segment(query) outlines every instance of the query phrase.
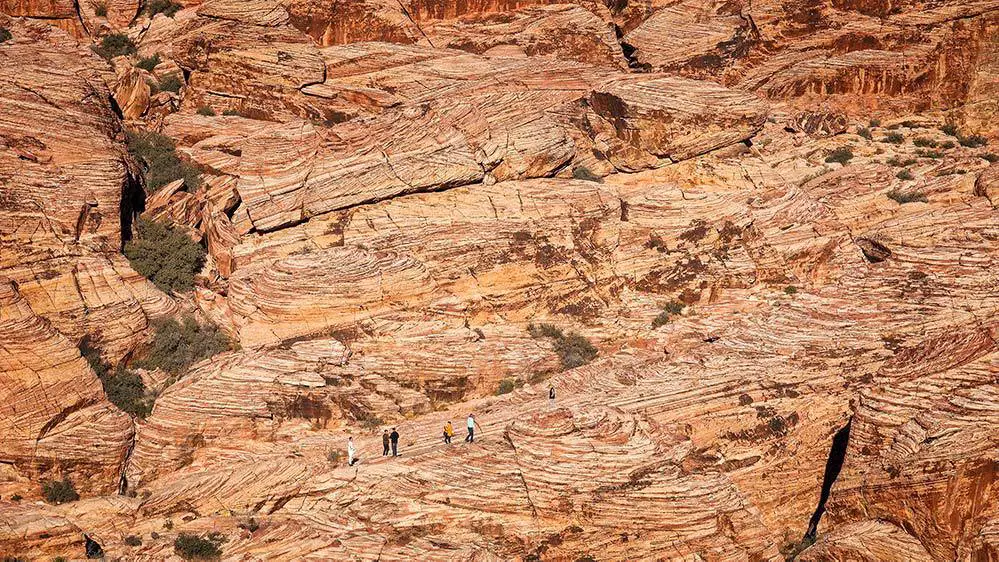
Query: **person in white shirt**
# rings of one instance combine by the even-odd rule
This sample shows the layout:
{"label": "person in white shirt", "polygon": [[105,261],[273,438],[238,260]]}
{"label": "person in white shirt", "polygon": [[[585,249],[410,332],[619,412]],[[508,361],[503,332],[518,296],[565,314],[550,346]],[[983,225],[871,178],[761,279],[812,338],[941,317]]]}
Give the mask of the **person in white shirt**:
{"label": "person in white shirt", "polygon": [[352,436],[348,438],[347,448],[348,458],[348,465],[353,466],[355,459],[356,449],[353,441]]}
{"label": "person in white shirt", "polygon": [[465,439],[466,442],[474,442],[474,431],[477,426],[481,432],[481,428],[475,419],[474,414],[469,413],[466,424],[467,430],[467,435]]}

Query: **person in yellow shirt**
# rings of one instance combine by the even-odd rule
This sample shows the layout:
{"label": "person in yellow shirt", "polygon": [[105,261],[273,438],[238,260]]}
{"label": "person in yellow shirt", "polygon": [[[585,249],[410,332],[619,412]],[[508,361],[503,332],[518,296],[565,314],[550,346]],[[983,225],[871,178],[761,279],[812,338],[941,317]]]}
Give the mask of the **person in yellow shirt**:
{"label": "person in yellow shirt", "polygon": [[454,431],[450,420],[448,420],[444,426],[443,435],[444,441],[447,445],[451,443],[451,439],[454,435]]}

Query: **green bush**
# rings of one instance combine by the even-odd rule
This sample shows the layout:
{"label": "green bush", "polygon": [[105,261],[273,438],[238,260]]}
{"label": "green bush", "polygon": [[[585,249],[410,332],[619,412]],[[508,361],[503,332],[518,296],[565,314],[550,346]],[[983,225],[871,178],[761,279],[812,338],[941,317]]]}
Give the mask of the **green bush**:
{"label": "green bush", "polygon": [[998,155],[994,153],[984,153],[986,154],[981,154],[980,157],[991,163],[995,163],[995,162],[999,161],[999,155]]}
{"label": "green bush", "polygon": [[906,120],[901,123],[901,127],[902,126],[910,129],[921,128],[919,124],[914,121],[910,120]]}
{"label": "green bush", "polygon": [[787,295],[791,296],[795,295],[798,291],[797,287],[793,286],[785,286],[784,291]]}
{"label": "green bush", "polygon": [[896,157],[893,157],[886,161],[886,163],[895,167],[907,167],[917,163],[917,160],[911,158],[903,160],[901,160]]}
{"label": "green bush", "polygon": [[215,116],[216,112],[212,108],[208,106],[201,106],[196,110],[197,114],[204,116]]}
{"label": "green bush", "polygon": [[604,181],[602,177],[595,174],[586,167],[584,166],[579,166],[573,169],[572,176],[575,179],[600,183]]}
{"label": "green bush", "polygon": [[888,197],[900,204],[904,204],[914,202],[927,202],[926,196],[922,193],[917,191],[909,193],[901,192],[897,190],[893,190],[888,193]]}
{"label": "green bush", "polygon": [[913,174],[907,169],[903,169],[896,174],[896,177],[899,179],[908,181],[914,179]]}
{"label": "green bush", "polygon": [[873,138],[872,134],[869,128],[865,127],[857,127],[857,134],[862,137],[868,140],[872,140]]}
{"label": "green bush", "polygon": [[158,65],[162,62],[160,57],[158,53],[148,57],[143,57],[137,62],[135,66],[139,68],[150,72]]}
{"label": "green bush", "polygon": [[167,91],[175,93],[178,93],[181,88],[184,84],[182,80],[175,74],[170,74],[159,80],[158,87],[160,91]]}
{"label": "green bush", "polygon": [[138,236],[126,244],[124,252],[134,270],[151,281],[164,292],[184,292],[193,289],[194,276],[203,266],[205,259],[205,250],[183,233],[151,220],[140,219],[137,223]]}
{"label": "green bush", "polygon": [[144,418],[150,414],[156,397],[148,395],[146,387],[140,376],[121,364],[117,368],[113,368],[102,360],[99,350],[91,345],[85,337],[80,346],[81,353],[88,362],[100,380],[109,401],[121,410],[135,417]]}
{"label": "green bush", "polygon": [[130,535],[125,538],[123,542],[128,546],[137,547],[142,545],[142,541],[140,537],[135,535]]}
{"label": "green bush", "polygon": [[93,8],[96,16],[101,17],[106,17],[108,12],[107,2],[97,2],[93,4]]}
{"label": "green bush", "polygon": [[592,361],[598,355],[598,350],[587,340],[582,336],[576,333],[565,334],[558,328],[549,324],[536,325],[532,324],[528,326],[528,331],[533,338],[549,338],[553,340],[555,353],[559,356],[563,369],[567,370],[584,365]]}
{"label": "green bush", "polygon": [[10,496],[10,500],[14,502],[19,502],[24,498],[18,494],[13,494],[15,495]]}
{"label": "green bush", "polygon": [[119,56],[130,56],[136,53],[136,46],[128,36],[122,33],[114,33],[106,36],[102,39],[99,46],[94,49],[97,54],[110,61],[112,59]]}
{"label": "green bush", "polygon": [[194,191],[200,184],[199,172],[195,167],[179,158],[174,142],[168,137],[153,132],[133,131],[127,131],[128,151],[144,165],[146,185],[149,190],[154,191],[167,184],[178,179],[183,179],[188,191]]}
{"label": "green bush", "polygon": [[652,322],[652,327],[655,329],[667,324],[671,320],[671,316],[677,314],[681,313],[685,306],[684,304],[674,300],[667,304],[664,308],[662,312],[660,312]]}
{"label": "green bush", "polygon": [[216,560],[220,558],[222,553],[221,548],[221,544],[226,542],[226,538],[218,533],[211,533],[207,535],[201,536],[186,533],[182,533],[174,540],[174,550],[177,555],[186,560]]}
{"label": "green bush", "polygon": [[190,315],[179,321],[174,318],[161,319],[153,322],[154,336],[152,344],[135,363],[138,367],[149,369],[159,369],[174,375],[181,375],[194,363],[231,349],[230,341],[216,326],[209,324],[200,324]]}
{"label": "green bush", "polygon": [[76,491],[72,482],[67,478],[61,480],[46,481],[42,483],[42,496],[48,503],[55,504],[61,504],[75,501],[81,499]]}
{"label": "green bush", "polygon": [[958,129],[956,125],[952,124],[946,124],[940,127],[941,131],[950,136],[954,136],[956,137],[958,133]]}
{"label": "green bush", "polygon": [[7,41],[12,39],[12,35],[8,29],[4,27],[0,27],[0,43],[3,43]]}
{"label": "green bush", "polygon": [[904,137],[901,133],[893,132],[887,135],[884,139],[884,141],[889,143],[899,145],[904,142]]}
{"label": "green bush", "polygon": [[869,125],[872,129],[873,128],[879,127],[881,125],[881,121],[882,120],[874,118],[876,119],[872,119],[869,121]]}
{"label": "green bush", "polygon": [[161,13],[169,17],[173,17],[181,8],[181,5],[171,0],[149,0],[146,4],[144,10],[150,18]]}
{"label": "green bush", "polygon": [[500,381],[498,388],[495,394],[500,395],[507,394],[513,391],[516,385],[515,379],[511,378],[507,378]]}
{"label": "green bush", "polygon": [[939,144],[934,140],[929,138],[923,137],[917,137],[912,141],[915,146],[920,147],[935,147]]}
{"label": "green bush", "polygon": [[830,163],[836,162],[845,165],[852,159],[854,155],[849,147],[840,147],[835,149],[825,158],[825,162]]}
{"label": "green bush", "polygon": [[243,116],[240,112],[240,111],[233,109],[225,109],[222,114],[225,116],[238,116],[242,117]]}
{"label": "green bush", "polygon": [[941,158],[945,155],[943,152],[938,150],[922,149],[917,149],[916,154],[920,157],[926,158],[937,159]]}
{"label": "green bush", "polygon": [[976,148],[984,146],[987,144],[987,140],[985,137],[978,135],[972,135],[968,136],[958,135],[958,141],[961,146],[972,148]]}
{"label": "green bush", "polygon": [[943,149],[951,149],[955,148],[956,144],[952,141],[947,140],[941,143],[940,142],[938,146]]}

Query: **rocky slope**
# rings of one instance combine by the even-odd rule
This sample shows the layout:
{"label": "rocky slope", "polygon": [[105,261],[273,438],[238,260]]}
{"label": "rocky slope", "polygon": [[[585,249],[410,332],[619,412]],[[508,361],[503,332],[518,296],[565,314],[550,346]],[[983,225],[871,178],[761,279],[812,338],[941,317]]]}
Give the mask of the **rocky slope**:
{"label": "rocky slope", "polygon": [[[782,559],[823,560],[992,560],[999,551],[999,171],[995,58],[999,2],[629,2],[210,0],[154,15],[129,2],[47,4],[0,2],[0,26],[11,33],[0,52],[0,555],[32,559],[102,552],[122,559],[182,559],[175,540],[185,533],[218,538],[223,559],[494,560]],[[158,395],[150,416],[134,419],[113,405],[79,348],[96,344],[108,364],[133,364],[148,351],[156,320],[182,311],[218,325],[237,345],[178,373],[138,371]],[[121,250],[139,216],[173,224],[208,250],[193,291],[165,294],[133,270]],[[153,190],[125,130],[162,132],[196,173]],[[57,505],[43,501],[42,483],[70,479],[82,498]],[[136,50],[103,61],[89,45],[126,34]],[[402,433],[400,458],[381,458],[381,431],[395,427]],[[482,426],[474,444],[463,443],[462,419],[473,411]],[[343,449],[352,434],[362,462],[347,467]],[[441,426],[451,419],[459,433],[453,445],[441,444]],[[553,324],[569,337],[538,337],[537,323]]]}

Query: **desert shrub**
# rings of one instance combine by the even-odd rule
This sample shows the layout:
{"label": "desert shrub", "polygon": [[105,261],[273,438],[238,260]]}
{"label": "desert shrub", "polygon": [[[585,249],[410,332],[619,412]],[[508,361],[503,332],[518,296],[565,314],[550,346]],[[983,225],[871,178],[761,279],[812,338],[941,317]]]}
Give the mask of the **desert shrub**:
{"label": "desert shrub", "polygon": [[137,62],[135,66],[139,68],[150,72],[158,65],[162,62],[160,57],[158,53],[151,56],[142,58]]}
{"label": "desert shrub", "polygon": [[192,364],[232,348],[229,340],[216,326],[209,324],[200,324],[190,315],[179,321],[174,318],[167,318],[154,321],[153,326],[155,333],[152,344],[136,362],[137,366],[148,369],[159,369],[175,375],[183,374]]}
{"label": "desert shrub", "polygon": [[874,128],[878,127],[881,125],[881,121],[882,120],[874,118],[876,119],[871,119],[869,122],[869,127]]}
{"label": "desert shrub", "polygon": [[182,80],[175,74],[170,74],[159,80],[158,87],[160,91],[167,91],[175,93],[178,93],[181,88],[184,84]]}
{"label": "desert shrub", "polygon": [[816,536],[806,536],[797,541],[791,541],[785,544],[778,549],[786,561],[792,561],[796,559],[800,553],[816,542]]}
{"label": "desert shrub", "polygon": [[130,56],[136,53],[136,46],[128,36],[122,33],[115,33],[107,35],[103,38],[98,46],[94,48],[95,52],[109,61],[114,58],[120,56]]}
{"label": "desert shrub", "polygon": [[157,222],[140,218],[137,224],[138,236],[126,244],[124,252],[134,270],[150,280],[159,288],[165,292],[175,291],[180,292],[192,290],[195,274],[201,269],[205,259],[205,250],[183,233]]}
{"label": "desert shrub", "polygon": [[945,155],[943,152],[938,150],[922,149],[917,149],[916,154],[920,157],[926,158],[937,159],[941,158]]}
{"label": "desert shrub", "polygon": [[326,455],[328,462],[334,465],[338,465],[343,455],[343,454],[340,450],[333,448],[327,450]]}
{"label": "desert shrub", "polygon": [[994,153],[984,153],[986,154],[981,154],[980,157],[991,163],[995,163],[995,162],[999,161],[999,155],[998,155]]}
{"label": "desert shrub", "polygon": [[578,166],[573,169],[572,176],[575,179],[600,183],[603,183],[603,178],[595,174],[586,167],[584,166]]}
{"label": "desert shrub", "polygon": [[958,133],[958,129],[956,125],[952,124],[946,124],[940,127],[941,131],[950,136],[954,136],[956,137]]}
{"label": "desert shrub", "polygon": [[181,9],[181,5],[171,0],[149,0],[145,5],[144,11],[150,18],[161,13],[169,17],[173,16]]}
{"label": "desert shrub", "polygon": [[74,485],[67,477],[62,480],[47,481],[42,483],[42,496],[48,503],[55,504],[61,504],[78,500],[80,497],[76,491]]}
{"label": "desert shrub", "polygon": [[927,202],[927,197],[922,193],[917,191],[905,193],[897,190],[893,190],[888,193],[888,197],[900,204],[904,204],[914,202]]}
{"label": "desert shrub", "polygon": [[4,27],[0,27],[0,43],[3,43],[7,41],[12,39],[12,35],[8,29]]}
{"label": "desert shrub", "polygon": [[685,306],[684,304],[674,300],[667,304],[661,312],[652,320],[652,328],[658,328],[666,324],[671,320],[671,315],[680,314]]}
{"label": "desert shrub", "polygon": [[218,533],[212,533],[203,536],[199,536],[187,533],[182,533],[174,540],[174,551],[182,558],[186,560],[215,560],[220,558],[222,553],[220,545],[226,541],[225,537]]}
{"label": "desert shrub", "polygon": [[549,324],[536,325],[532,324],[528,326],[528,331],[533,338],[549,338],[553,340],[554,350],[560,359],[563,369],[567,370],[587,364],[597,356],[598,350],[587,340],[582,336],[576,333],[565,334],[558,328]]}
{"label": "desert shrub", "polygon": [[795,295],[798,291],[797,287],[793,286],[785,286],[784,291],[787,295],[791,296]]}
{"label": "desert shrub", "polygon": [[923,137],[917,137],[912,141],[915,146],[920,147],[935,147],[939,144],[934,140],[929,138]]}
{"label": "desert shrub", "polygon": [[515,379],[511,378],[507,378],[500,381],[497,390],[495,394],[500,395],[507,394],[513,391],[516,386]]}
{"label": "desert shrub", "polygon": [[238,110],[234,109],[227,109],[223,111],[222,115],[227,116],[238,116],[242,117],[243,115]]}
{"label": "desert shrub", "polygon": [[80,346],[81,353],[88,362],[100,380],[109,401],[123,411],[139,418],[146,418],[151,412],[155,398],[148,395],[147,390],[144,383],[139,375],[121,365],[115,368],[104,362],[98,349],[90,344],[85,337]]}
{"label": "desert shrub", "polygon": [[10,496],[10,500],[14,502],[18,502],[22,500],[24,498],[18,494],[13,494],[15,495]]}
{"label": "desert shrub", "polygon": [[197,109],[197,114],[204,116],[215,116],[216,112],[212,108],[208,106],[202,106]]}
{"label": "desert shrub", "polygon": [[106,17],[108,12],[107,2],[96,2],[92,5],[96,16],[101,17]]}
{"label": "desert shrub", "polygon": [[896,177],[899,179],[908,181],[914,179],[913,174],[907,169],[903,169],[896,174]]}
{"label": "desert shrub", "polygon": [[865,127],[857,127],[857,134],[862,137],[868,140],[872,140],[873,138],[872,134],[869,128]]}
{"label": "desert shrub", "polygon": [[150,89],[150,96],[155,95],[160,92],[159,87],[155,81],[147,78],[146,83]]}
{"label": "desert shrub", "polygon": [[378,416],[372,415],[369,413],[359,419],[362,428],[371,430],[376,429],[384,425],[384,420]]}
{"label": "desert shrub", "polygon": [[948,140],[938,144],[939,148],[946,149],[951,149],[955,148],[956,144],[952,141]]}
{"label": "desert shrub", "polygon": [[958,141],[961,146],[972,148],[976,148],[984,146],[987,144],[987,140],[985,137],[978,135],[972,135],[968,136],[958,135]]}
{"label": "desert shrub", "polygon": [[183,179],[187,190],[192,191],[200,185],[199,172],[195,167],[180,159],[177,154],[174,142],[168,137],[153,132],[135,131],[128,131],[127,136],[128,150],[137,159],[141,161],[145,169],[145,177],[147,189],[154,191],[167,184],[178,179]]}
{"label": "desert shrub", "polygon": [[128,546],[137,547],[142,545],[142,541],[141,538],[135,535],[130,535],[125,538],[123,542]]}
{"label": "desert shrub", "polygon": [[892,132],[887,135],[883,140],[889,143],[898,145],[904,143],[904,136],[900,133],[896,132]]}
{"label": "desert shrub", "polygon": [[852,159],[854,155],[849,147],[839,147],[830,152],[825,159],[825,162],[830,163],[836,162],[845,165]]}
{"label": "desert shrub", "polygon": [[914,121],[910,120],[906,120],[901,123],[901,127],[902,126],[910,129],[921,128],[919,124]]}
{"label": "desert shrub", "polygon": [[918,161],[912,158],[901,160],[897,157],[893,157],[886,161],[886,163],[895,167],[906,167],[914,164]]}

